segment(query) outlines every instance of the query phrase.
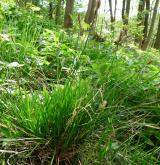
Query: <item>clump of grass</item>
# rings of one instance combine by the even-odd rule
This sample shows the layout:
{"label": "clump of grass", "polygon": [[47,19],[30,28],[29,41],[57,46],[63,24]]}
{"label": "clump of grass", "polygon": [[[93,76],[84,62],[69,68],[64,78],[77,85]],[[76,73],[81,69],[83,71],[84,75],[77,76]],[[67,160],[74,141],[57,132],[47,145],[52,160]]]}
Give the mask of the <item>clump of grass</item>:
{"label": "clump of grass", "polygon": [[[26,155],[30,155],[30,151],[37,155],[41,153],[42,151],[40,147],[42,146],[44,153],[45,149],[48,154],[46,159],[50,158],[50,160],[56,163],[58,161],[62,162],[73,160],[74,156],[78,154],[78,149],[80,145],[84,143],[84,139],[88,137],[94,129],[97,118],[95,118],[95,113],[92,108],[93,100],[93,91],[90,86],[85,83],[87,82],[83,82],[78,85],[68,85],[60,86],[56,87],[52,92],[44,91],[40,93],[35,92],[31,94],[27,94],[17,97],[17,101],[13,101],[9,106],[7,111],[4,110],[2,113],[1,120],[2,125],[0,126],[1,137],[3,137],[3,141],[1,140],[4,144],[6,141],[6,145],[2,145],[4,149],[13,150],[16,152],[24,153],[22,152],[24,151]],[[21,158],[25,155],[20,154]],[[7,141],[8,137],[10,139],[8,143]],[[30,139],[30,142],[27,142],[27,139]],[[19,151],[15,151],[16,147]],[[29,152],[25,150],[28,145],[27,149]],[[17,148],[17,144],[19,147]]]}

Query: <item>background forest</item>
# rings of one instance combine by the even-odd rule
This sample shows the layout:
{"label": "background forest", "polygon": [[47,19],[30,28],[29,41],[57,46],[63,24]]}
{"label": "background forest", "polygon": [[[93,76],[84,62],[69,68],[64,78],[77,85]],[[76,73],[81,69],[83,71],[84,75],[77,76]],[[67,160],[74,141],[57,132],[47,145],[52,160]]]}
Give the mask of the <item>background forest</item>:
{"label": "background forest", "polygon": [[0,3],[0,164],[5,165],[135,165],[156,165],[160,164],[160,51],[160,15],[159,10],[160,0],[88,0],[84,1],[68,0],[1,0]]}

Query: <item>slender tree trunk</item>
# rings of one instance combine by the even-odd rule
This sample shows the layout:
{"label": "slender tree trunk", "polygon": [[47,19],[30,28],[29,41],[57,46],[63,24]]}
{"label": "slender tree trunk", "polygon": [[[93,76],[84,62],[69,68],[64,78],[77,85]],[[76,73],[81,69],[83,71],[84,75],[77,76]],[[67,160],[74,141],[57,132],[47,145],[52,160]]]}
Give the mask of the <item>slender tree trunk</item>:
{"label": "slender tree trunk", "polygon": [[129,20],[128,22],[129,17],[130,9],[131,0],[123,0],[122,11],[122,16],[123,24],[123,28],[120,33],[119,37],[117,41],[115,41],[116,44],[120,44],[123,40],[127,40],[123,38],[126,38],[128,31],[127,27]]}
{"label": "slender tree trunk", "polygon": [[160,49],[160,14],[159,16],[159,20],[158,27],[157,31],[156,38],[154,46],[154,48],[159,49]]}
{"label": "slender tree trunk", "polygon": [[89,0],[88,7],[85,17],[85,20],[84,21],[88,24],[90,25],[89,35],[92,35],[93,36],[93,40],[94,39],[97,41],[103,41],[101,40],[105,41],[104,40],[95,30],[96,23],[98,12],[98,10],[101,4],[101,0]]}
{"label": "slender tree trunk", "polygon": [[113,24],[115,20],[114,19],[112,5],[112,0],[109,0],[109,2],[110,14],[111,28],[112,32],[114,29],[114,28],[112,24]]}
{"label": "slender tree trunk", "polygon": [[56,5],[56,9],[55,22],[57,25],[59,23],[59,19],[61,11],[61,0],[58,0],[57,4]]}
{"label": "slender tree trunk", "polygon": [[138,24],[138,26],[142,26],[144,23],[144,18],[143,14],[145,5],[145,0],[141,0],[139,1],[138,12],[137,18]]}
{"label": "slender tree trunk", "polygon": [[130,6],[131,0],[127,0],[126,6],[126,10],[124,22],[124,25],[128,25],[129,16],[130,10]]}
{"label": "slender tree trunk", "polygon": [[85,17],[85,20],[84,21],[89,24],[93,24],[97,16],[98,10],[100,6],[100,0],[89,0],[88,7]]}
{"label": "slender tree trunk", "polygon": [[110,13],[110,18],[112,24],[114,21],[114,19],[112,7],[112,0],[109,0]]}
{"label": "slender tree trunk", "polygon": [[74,4],[74,0],[67,0],[66,3],[65,11],[64,20],[64,28],[72,28],[73,26],[73,21],[71,16],[73,12]]}
{"label": "slender tree trunk", "polygon": [[122,7],[122,20],[124,20],[125,16],[126,4],[126,0],[123,0]]}
{"label": "slender tree trunk", "polygon": [[115,0],[115,4],[114,15],[114,21],[116,21],[116,17],[117,5],[117,0]]}
{"label": "slender tree trunk", "polygon": [[155,4],[152,18],[151,23],[150,29],[147,37],[144,42],[143,46],[142,47],[143,50],[146,50],[148,47],[150,43],[152,36],[153,32],[156,19],[158,7],[159,6],[159,2],[160,0],[156,0]]}
{"label": "slender tree trunk", "polygon": [[146,6],[146,12],[144,22],[143,36],[143,38],[142,42],[140,46],[142,48],[145,41],[147,37],[148,33],[149,22],[149,18],[150,4],[150,0],[145,0]]}
{"label": "slender tree trunk", "polygon": [[[137,17],[138,24],[137,25],[138,28],[144,25],[144,13],[143,15],[145,4],[145,0],[139,0],[138,12]],[[136,37],[135,40],[135,42],[141,44],[142,40],[140,37]]]}
{"label": "slender tree trunk", "polygon": [[52,19],[53,19],[53,2],[50,2],[49,5],[49,18]]}

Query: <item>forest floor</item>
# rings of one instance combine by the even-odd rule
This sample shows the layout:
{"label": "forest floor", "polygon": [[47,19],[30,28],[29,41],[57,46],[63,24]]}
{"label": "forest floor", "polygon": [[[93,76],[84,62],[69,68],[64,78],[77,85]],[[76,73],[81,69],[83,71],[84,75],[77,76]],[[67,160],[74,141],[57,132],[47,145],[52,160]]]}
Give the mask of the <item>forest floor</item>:
{"label": "forest floor", "polygon": [[0,130],[0,164],[56,164],[91,165],[144,164],[160,164],[160,127],[159,123],[160,111],[160,55],[159,51],[152,49],[145,51],[139,50],[136,46],[132,45],[116,47],[111,41],[99,42],[93,40],[86,35],[82,36],[73,31],[67,32],[58,26],[54,25],[51,21],[43,18],[42,15],[37,15],[32,12],[15,10],[0,22]]}

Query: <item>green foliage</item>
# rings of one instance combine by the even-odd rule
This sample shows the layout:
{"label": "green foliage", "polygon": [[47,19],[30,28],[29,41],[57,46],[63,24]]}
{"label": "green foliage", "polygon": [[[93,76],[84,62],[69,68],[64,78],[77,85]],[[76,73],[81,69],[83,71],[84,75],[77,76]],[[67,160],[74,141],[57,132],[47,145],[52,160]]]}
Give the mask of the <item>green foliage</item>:
{"label": "green foliage", "polygon": [[[85,33],[81,36],[75,32],[76,28],[67,32],[63,30],[52,21],[48,19],[46,12],[47,8],[41,8],[31,4],[21,7],[17,7],[13,1],[0,1],[0,8],[0,102],[0,164],[19,164],[46,164],[95,164],[99,165],[114,164],[155,164],[159,164],[159,147],[160,143],[159,124],[159,98],[160,82],[159,78],[160,62],[159,50],[150,49],[145,52],[126,42],[126,45],[118,47],[111,42],[117,34],[107,33],[107,41],[100,43],[94,41]],[[127,25],[129,38],[132,43],[134,36],[141,38],[141,29],[137,28],[138,22],[134,19]],[[113,25],[118,29],[122,29],[122,24],[118,22]],[[82,27],[87,29],[88,28],[82,21]]]}
{"label": "green foliage", "polygon": [[[25,136],[29,136],[31,133],[34,136],[45,138],[53,138],[53,141],[58,141],[59,138],[63,138],[67,137],[68,139],[64,140],[64,142],[69,143],[73,142],[73,138],[77,136],[77,131],[81,132],[81,125],[84,121],[88,121],[90,124],[90,119],[89,112],[82,108],[91,100],[90,95],[91,91],[85,82],[80,84],[80,85],[71,87],[68,85],[55,87],[54,91],[50,93],[44,90],[44,92],[40,93],[34,93],[31,95],[26,93],[25,95],[21,95],[17,98],[18,100],[13,103],[12,107],[8,107],[9,113],[10,114],[6,114],[6,118],[1,118],[2,122],[5,121],[8,126],[8,130],[10,137]],[[15,127],[21,127],[24,131],[23,133]],[[72,134],[68,134],[70,129],[74,129]],[[10,117],[11,115],[14,121],[10,121]],[[17,108],[17,101],[19,102],[19,106]],[[3,135],[3,128],[1,132]],[[86,125],[87,128],[87,122]],[[83,125],[82,128],[83,131]],[[78,128],[75,127],[80,127]],[[85,137],[85,132],[84,135]]]}
{"label": "green foliage", "polygon": [[[41,56],[45,56],[49,62],[49,64],[46,69],[45,67],[46,72],[49,72],[52,68],[52,72],[53,76],[50,77],[54,79],[54,75],[57,75],[58,80],[65,78],[70,77],[78,78],[80,73],[84,70],[84,68],[88,63],[89,65],[89,60],[88,56],[82,55],[81,55],[76,51],[75,50],[70,48],[67,44],[60,41],[59,38],[61,38],[60,33],[55,31],[50,31],[52,30],[45,29],[42,35],[41,36],[39,46],[40,54]],[[63,30],[61,35],[63,35]],[[54,70],[55,72],[55,73],[53,72]]]}

